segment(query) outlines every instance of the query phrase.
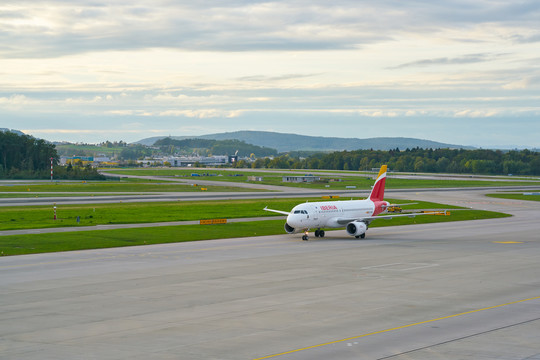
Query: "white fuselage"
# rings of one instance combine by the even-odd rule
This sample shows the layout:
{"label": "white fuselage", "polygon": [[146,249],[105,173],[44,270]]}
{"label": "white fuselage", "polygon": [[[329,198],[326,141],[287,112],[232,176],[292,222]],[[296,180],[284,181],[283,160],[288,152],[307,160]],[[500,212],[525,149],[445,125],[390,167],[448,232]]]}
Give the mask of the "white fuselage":
{"label": "white fuselage", "polygon": [[287,218],[287,224],[297,231],[303,231],[307,229],[320,228],[337,228],[346,226],[343,222],[339,223],[338,220],[343,219],[356,219],[371,216],[375,214],[376,204],[372,201],[367,199],[365,200],[336,201],[328,202],[317,202],[300,204],[294,207]]}

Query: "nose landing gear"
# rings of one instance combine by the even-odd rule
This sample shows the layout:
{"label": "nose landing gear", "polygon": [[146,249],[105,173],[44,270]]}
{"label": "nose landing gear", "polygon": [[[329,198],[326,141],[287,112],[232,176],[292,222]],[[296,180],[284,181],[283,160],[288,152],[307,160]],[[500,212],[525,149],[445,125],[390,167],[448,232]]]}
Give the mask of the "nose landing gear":
{"label": "nose landing gear", "polygon": [[[315,230],[315,237],[321,237],[321,238],[325,236],[325,234],[324,230],[317,229],[319,230]],[[305,231],[304,236],[303,234],[302,239],[303,241],[307,241],[309,240],[308,231]]]}

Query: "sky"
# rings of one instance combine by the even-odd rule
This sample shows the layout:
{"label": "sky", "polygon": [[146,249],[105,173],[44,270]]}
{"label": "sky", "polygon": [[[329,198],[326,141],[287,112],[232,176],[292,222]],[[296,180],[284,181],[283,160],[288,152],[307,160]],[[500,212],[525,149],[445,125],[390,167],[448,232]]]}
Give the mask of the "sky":
{"label": "sky", "polygon": [[540,147],[540,2],[536,0],[440,0],[308,0],[267,1],[97,0],[3,0],[0,4],[0,128],[16,129],[45,140],[96,143],[107,140],[132,142],[151,136],[191,136],[241,130],[254,130],[347,138],[410,137],[485,148]]}

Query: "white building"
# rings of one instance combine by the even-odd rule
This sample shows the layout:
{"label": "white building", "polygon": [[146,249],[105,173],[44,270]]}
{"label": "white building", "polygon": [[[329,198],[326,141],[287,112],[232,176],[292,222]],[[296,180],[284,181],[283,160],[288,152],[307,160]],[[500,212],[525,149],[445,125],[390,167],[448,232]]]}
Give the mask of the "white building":
{"label": "white building", "polygon": [[309,175],[306,175],[302,176],[283,176],[282,178],[282,182],[300,183],[305,182],[311,182],[320,181],[320,176]]}
{"label": "white building", "polygon": [[228,164],[228,156],[213,156],[209,157],[191,156],[187,156],[183,157],[168,157],[163,160],[170,163],[174,167],[179,167],[190,166],[196,163],[198,163],[202,165],[215,166],[223,165]]}

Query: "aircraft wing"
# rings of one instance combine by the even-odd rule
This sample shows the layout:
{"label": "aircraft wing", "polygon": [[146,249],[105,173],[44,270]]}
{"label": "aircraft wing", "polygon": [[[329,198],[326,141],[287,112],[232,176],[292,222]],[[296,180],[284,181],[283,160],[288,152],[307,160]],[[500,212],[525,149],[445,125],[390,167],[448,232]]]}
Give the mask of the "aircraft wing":
{"label": "aircraft wing", "polygon": [[450,213],[445,210],[443,211],[431,211],[414,213],[396,214],[369,216],[357,218],[338,218],[335,220],[338,224],[345,225],[353,221],[359,221],[368,220],[369,222],[374,219],[391,219],[395,217],[407,217],[412,218],[416,216],[425,215],[450,215]]}
{"label": "aircraft wing", "polygon": [[351,222],[356,221],[361,221],[361,220],[369,218],[370,217],[365,217],[367,218],[337,218],[334,220],[336,223],[344,226]]}
{"label": "aircraft wing", "polygon": [[449,212],[445,210],[443,211],[429,211],[414,213],[397,214],[387,215],[381,215],[366,217],[364,217],[358,220],[370,219],[368,220],[379,219],[390,219],[396,217],[407,217],[412,218],[416,216],[425,215],[450,215],[450,212]]}
{"label": "aircraft wing", "polygon": [[271,209],[268,209],[266,206],[263,210],[277,213],[285,215],[289,215],[291,213],[289,212],[283,211]]}

